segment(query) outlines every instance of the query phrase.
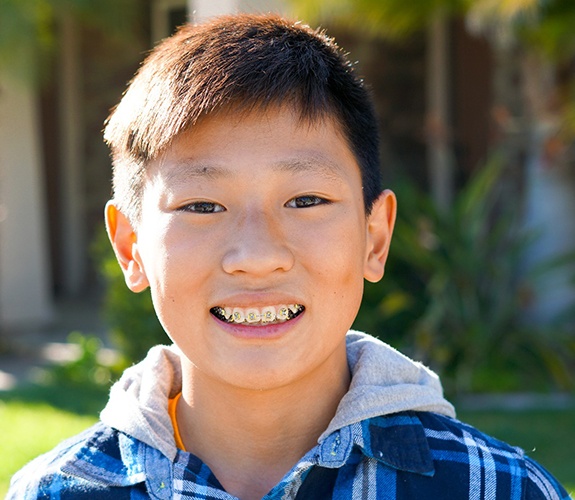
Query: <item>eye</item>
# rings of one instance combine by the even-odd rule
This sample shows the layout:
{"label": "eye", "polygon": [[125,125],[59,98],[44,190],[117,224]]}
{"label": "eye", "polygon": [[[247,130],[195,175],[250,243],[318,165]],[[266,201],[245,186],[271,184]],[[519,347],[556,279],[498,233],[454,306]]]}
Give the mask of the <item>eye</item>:
{"label": "eye", "polygon": [[226,210],[223,206],[219,204],[214,202],[204,201],[197,201],[184,205],[177,210],[188,212],[202,214],[211,214],[220,212],[224,212]]}
{"label": "eye", "polygon": [[288,201],[285,206],[289,208],[305,208],[330,203],[330,201],[324,198],[318,196],[312,195],[305,195],[296,197]]}

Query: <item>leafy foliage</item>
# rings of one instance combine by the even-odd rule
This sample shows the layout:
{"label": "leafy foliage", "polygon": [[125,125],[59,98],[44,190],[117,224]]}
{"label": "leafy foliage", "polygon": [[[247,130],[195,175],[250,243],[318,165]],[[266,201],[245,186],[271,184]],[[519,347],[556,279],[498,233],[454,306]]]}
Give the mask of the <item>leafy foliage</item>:
{"label": "leafy foliage", "polygon": [[78,348],[78,357],[74,360],[59,364],[55,364],[48,369],[46,379],[53,384],[62,384],[80,387],[93,386],[97,387],[102,386],[110,386],[114,370],[114,367],[104,363],[100,359],[99,355],[103,346],[101,341],[98,337],[86,335],[79,332],[72,332],[68,337],[68,342]]}
{"label": "leafy foliage", "polygon": [[291,0],[291,5],[296,13],[315,22],[329,21],[376,35],[391,38],[404,37],[424,28],[437,16],[466,16],[470,24],[484,31],[489,30],[536,33],[541,29],[543,37],[551,35],[554,40],[567,33],[571,26],[566,19],[561,19],[562,15],[573,15],[573,4],[568,0],[414,0],[408,2],[400,0],[334,0],[330,2],[319,0]]}
{"label": "leafy foliage", "polygon": [[57,46],[57,37],[58,21],[67,16],[106,31],[109,36],[125,38],[133,35],[141,24],[139,4],[138,0],[0,0],[0,71],[26,82],[31,83],[46,77],[50,65],[49,61]]}
{"label": "leafy foliage", "polygon": [[575,53],[575,37],[573,31],[573,26],[575,22],[575,4],[570,0],[555,0],[551,1],[538,2],[537,17],[534,22],[522,24],[519,29],[520,35],[528,42],[531,47],[535,47],[552,60],[565,61],[569,60]]}
{"label": "leafy foliage", "polygon": [[399,214],[384,284],[379,290],[368,288],[356,326],[365,327],[439,370],[448,391],[452,393],[485,390],[547,389],[550,385],[543,382],[551,378],[558,387],[570,388],[575,381],[571,373],[574,351],[569,352],[567,340],[560,337],[560,332],[551,333],[527,324],[522,318],[536,276],[555,267],[548,263],[530,273],[523,269],[523,258],[534,236],[519,230],[517,202],[506,185],[501,162],[495,157],[489,165],[479,171],[459,193],[452,209],[446,213],[437,209],[429,196],[420,192],[408,182],[398,188]]}
{"label": "leafy foliage", "polygon": [[518,37],[523,38],[535,47],[543,48],[549,55],[562,56],[574,53],[575,49],[572,26],[575,14],[575,4],[570,0],[360,0],[334,0],[327,2],[320,0],[291,0],[292,9],[299,15],[314,22],[330,21],[356,30],[390,38],[404,37],[424,28],[439,16],[465,16],[470,26],[475,30],[508,37]]}
{"label": "leafy foliage", "polygon": [[52,27],[52,10],[47,2],[40,1],[36,2],[13,0],[0,0],[0,70],[7,71],[19,77],[28,80],[35,80],[46,69],[37,67],[38,62],[45,64],[47,60],[47,55],[53,50],[55,43]]}
{"label": "leafy foliage", "polygon": [[328,2],[317,0],[292,0],[291,3],[296,13],[314,22],[324,22],[328,20],[353,29],[359,29],[363,32],[391,38],[396,38],[408,35],[424,27],[439,13],[462,13],[466,5],[466,0],[413,0],[409,1],[399,0],[335,0]]}

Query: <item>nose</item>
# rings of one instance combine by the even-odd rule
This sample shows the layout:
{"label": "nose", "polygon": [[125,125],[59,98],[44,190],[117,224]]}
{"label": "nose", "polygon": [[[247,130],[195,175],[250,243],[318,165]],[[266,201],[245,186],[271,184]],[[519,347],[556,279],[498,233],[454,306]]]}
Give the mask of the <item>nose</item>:
{"label": "nose", "polygon": [[294,256],[288,245],[283,231],[277,219],[262,209],[252,211],[240,218],[237,222],[234,232],[229,239],[230,244],[223,256],[222,265],[225,272],[229,274],[245,273],[255,276],[264,276],[271,273],[291,270],[294,263]]}

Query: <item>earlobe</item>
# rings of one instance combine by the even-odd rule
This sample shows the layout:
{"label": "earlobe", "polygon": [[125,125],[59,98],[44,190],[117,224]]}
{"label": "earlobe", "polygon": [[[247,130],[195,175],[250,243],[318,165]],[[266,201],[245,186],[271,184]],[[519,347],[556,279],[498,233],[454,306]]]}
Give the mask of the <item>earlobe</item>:
{"label": "earlobe", "polygon": [[367,250],[364,271],[364,278],[371,282],[377,282],[383,277],[395,222],[397,206],[396,198],[393,192],[389,190],[385,190],[375,202],[369,215],[367,221]]}
{"label": "earlobe", "polygon": [[137,235],[132,225],[128,219],[118,208],[112,199],[106,204],[105,213],[105,219],[108,235],[118,261],[123,272],[126,284],[134,292],[140,292],[146,289],[149,285],[144,269],[142,260],[138,250]]}

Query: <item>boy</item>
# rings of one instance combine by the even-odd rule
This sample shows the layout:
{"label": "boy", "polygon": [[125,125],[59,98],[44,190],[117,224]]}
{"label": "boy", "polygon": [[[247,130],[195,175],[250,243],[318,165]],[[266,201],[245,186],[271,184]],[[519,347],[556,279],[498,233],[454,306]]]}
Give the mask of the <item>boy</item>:
{"label": "boy", "polygon": [[545,471],[517,450],[456,421],[435,374],[367,335],[348,331],[359,308],[364,280],[381,280],[393,229],[396,207],[394,194],[380,189],[376,119],[367,92],[333,41],[303,25],[271,16],[242,15],[218,18],[199,26],[186,26],[151,53],[110,118],[105,133],[114,162],[114,197],[105,208],[108,233],[129,287],[136,293],[150,286],[155,309],[174,346],[153,348],[143,362],[129,369],[113,388],[99,424],[33,462],[16,476],[10,498],[151,498],[244,499],[567,498],[566,491]]}

